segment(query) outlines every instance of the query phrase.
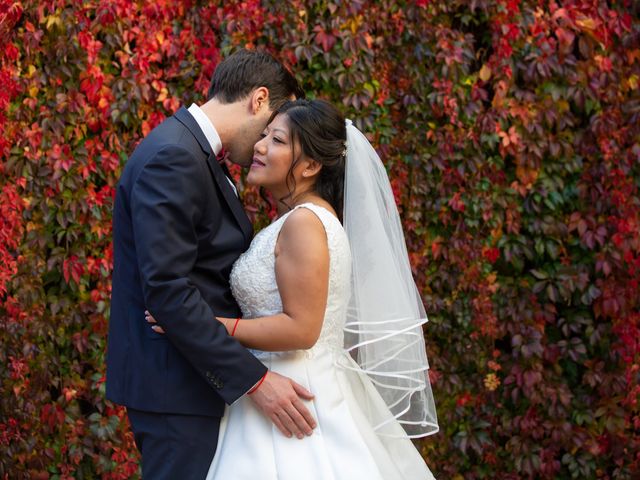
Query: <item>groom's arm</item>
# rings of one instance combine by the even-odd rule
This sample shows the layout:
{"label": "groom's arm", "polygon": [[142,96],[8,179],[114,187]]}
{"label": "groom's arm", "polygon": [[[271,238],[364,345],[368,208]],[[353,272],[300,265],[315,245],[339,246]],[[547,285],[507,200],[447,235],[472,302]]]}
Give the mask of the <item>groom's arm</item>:
{"label": "groom's arm", "polygon": [[234,339],[229,336],[221,324],[213,320],[213,312],[189,277],[197,261],[198,245],[196,226],[204,212],[203,192],[208,188],[205,182],[211,177],[202,162],[198,162],[188,151],[176,146],[168,146],[155,153],[147,162],[135,181],[131,194],[131,212],[135,243],[146,306],[153,314],[164,329],[168,338],[228,404],[232,403],[246,392],[264,376],[267,368]]}

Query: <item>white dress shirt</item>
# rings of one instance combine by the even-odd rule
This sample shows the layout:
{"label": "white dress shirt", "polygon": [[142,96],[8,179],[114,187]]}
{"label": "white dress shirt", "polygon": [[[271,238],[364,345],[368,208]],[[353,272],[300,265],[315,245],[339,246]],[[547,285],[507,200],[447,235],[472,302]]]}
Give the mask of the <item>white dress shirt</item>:
{"label": "white dress shirt", "polygon": [[[188,109],[188,110],[200,127],[213,151],[214,155],[218,155],[222,149],[222,145],[221,140],[213,124],[199,106],[194,103]],[[237,196],[237,190],[232,180],[227,177],[228,180]]]}

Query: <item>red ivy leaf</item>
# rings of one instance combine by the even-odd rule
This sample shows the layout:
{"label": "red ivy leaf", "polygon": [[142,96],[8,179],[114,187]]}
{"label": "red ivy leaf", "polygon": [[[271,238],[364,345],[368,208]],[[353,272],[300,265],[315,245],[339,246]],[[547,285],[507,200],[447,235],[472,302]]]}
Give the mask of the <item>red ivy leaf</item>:
{"label": "red ivy leaf", "polygon": [[69,282],[71,278],[77,284],[79,283],[82,276],[84,272],[84,267],[75,254],[63,261],[63,275],[66,283],[70,283]]}
{"label": "red ivy leaf", "polygon": [[319,25],[314,28],[315,33],[316,31],[315,42],[322,47],[325,52],[329,52],[334,45],[336,41],[336,37],[331,33],[327,33],[324,28]]}

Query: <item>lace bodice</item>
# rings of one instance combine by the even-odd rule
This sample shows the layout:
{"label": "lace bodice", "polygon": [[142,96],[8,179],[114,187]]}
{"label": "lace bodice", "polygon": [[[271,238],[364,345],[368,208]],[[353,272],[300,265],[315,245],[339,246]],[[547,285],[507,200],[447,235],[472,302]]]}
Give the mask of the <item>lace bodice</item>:
{"label": "lace bodice", "polygon": [[253,240],[249,249],[239,257],[232,270],[230,280],[233,294],[241,308],[244,318],[254,318],[276,314],[282,312],[282,304],[275,277],[275,246],[280,231],[287,217],[297,208],[306,208],[314,212],[321,221],[327,234],[330,261],[328,295],[323,326],[316,346],[322,345],[341,348],[343,344],[343,329],[350,292],[351,256],[346,233],[337,218],[324,208],[311,203],[304,203],[284,215],[259,232]]}

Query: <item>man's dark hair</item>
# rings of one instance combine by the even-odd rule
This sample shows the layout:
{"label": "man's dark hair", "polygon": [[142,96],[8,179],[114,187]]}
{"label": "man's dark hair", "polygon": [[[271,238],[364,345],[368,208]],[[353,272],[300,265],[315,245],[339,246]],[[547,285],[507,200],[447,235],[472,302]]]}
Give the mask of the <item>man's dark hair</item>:
{"label": "man's dark hair", "polygon": [[268,53],[243,49],[234,53],[218,64],[213,75],[208,94],[209,99],[216,97],[221,103],[232,103],[247,97],[255,88],[266,87],[269,91],[269,104],[272,110],[279,108],[293,95],[297,98],[304,98],[304,93],[294,76],[277,60]]}

